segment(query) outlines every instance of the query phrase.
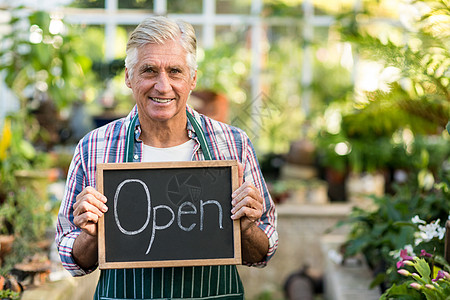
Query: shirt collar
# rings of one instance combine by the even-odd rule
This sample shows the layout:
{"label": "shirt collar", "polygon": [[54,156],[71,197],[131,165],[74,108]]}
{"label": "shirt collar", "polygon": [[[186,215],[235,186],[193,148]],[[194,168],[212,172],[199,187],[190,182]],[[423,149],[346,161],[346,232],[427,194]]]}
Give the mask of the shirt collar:
{"label": "shirt collar", "polygon": [[[193,126],[189,120],[188,118],[187,120],[187,124],[186,129],[188,133],[188,137],[197,141],[197,136],[194,130]],[[140,138],[141,132],[142,134],[139,118],[136,121],[135,127],[134,129],[135,141],[141,142]],[[138,113],[137,109],[137,105],[135,105],[126,118],[126,122],[129,126],[133,117]],[[197,119],[199,118],[199,116],[197,112],[190,107],[190,106],[186,105],[186,109]]]}

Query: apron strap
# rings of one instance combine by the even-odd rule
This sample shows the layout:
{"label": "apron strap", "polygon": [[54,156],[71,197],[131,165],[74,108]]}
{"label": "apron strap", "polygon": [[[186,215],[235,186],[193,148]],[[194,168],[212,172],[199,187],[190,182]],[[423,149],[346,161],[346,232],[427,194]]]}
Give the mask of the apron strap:
{"label": "apron strap", "polygon": [[[198,138],[205,160],[213,160],[203,131],[199,123],[193,116],[190,112],[186,110],[187,117],[191,123]],[[134,132],[136,123],[138,118],[138,114],[136,114],[131,121],[127,130],[126,143],[125,162],[133,162],[134,142],[135,138],[135,134]]]}
{"label": "apron strap", "polygon": [[126,139],[126,150],[124,160],[125,158],[125,162],[133,162],[134,142],[135,138],[135,134],[134,132],[136,123],[138,118],[138,114],[136,114],[131,121],[127,130]]}
{"label": "apron strap", "polygon": [[212,157],[208,146],[206,140],[204,133],[200,125],[190,112],[186,110],[186,113],[189,120],[194,128],[194,130],[197,136],[202,150],[205,158],[205,160],[212,160]]}

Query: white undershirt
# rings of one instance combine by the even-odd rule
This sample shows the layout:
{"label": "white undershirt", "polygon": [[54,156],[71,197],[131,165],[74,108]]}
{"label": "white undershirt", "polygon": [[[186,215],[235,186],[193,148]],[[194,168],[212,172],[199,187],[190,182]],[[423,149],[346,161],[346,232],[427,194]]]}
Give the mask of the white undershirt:
{"label": "white undershirt", "polygon": [[163,148],[158,148],[150,146],[143,144],[143,151],[142,162],[156,162],[179,161],[191,161],[195,144],[195,140],[189,139],[189,141],[179,145],[173,147]]}

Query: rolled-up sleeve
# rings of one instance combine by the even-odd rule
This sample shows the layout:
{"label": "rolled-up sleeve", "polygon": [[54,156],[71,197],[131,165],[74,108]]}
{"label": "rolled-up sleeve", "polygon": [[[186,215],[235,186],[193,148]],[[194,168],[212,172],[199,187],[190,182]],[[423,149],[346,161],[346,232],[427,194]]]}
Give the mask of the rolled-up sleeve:
{"label": "rolled-up sleeve", "polygon": [[262,267],[266,266],[267,262],[272,258],[275,253],[278,246],[278,234],[276,229],[277,223],[277,215],[274,203],[270,195],[258,162],[256,157],[256,153],[250,141],[247,136],[246,152],[245,150],[243,159],[244,167],[244,181],[249,181],[253,183],[263,197],[264,201],[264,206],[263,213],[257,224],[260,229],[262,229],[268,238],[269,244],[268,252],[263,261],[256,263],[247,265],[251,266]]}
{"label": "rolled-up sleeve", "polygon": [[72,276],[80,276],[85,275],[96,269],[83,270],[75,261],[72,255],[73,245],[75,240],[79,235],[81,231],[73,222],[73,206],[76,200],[76,197],[84,187],[85,178],[82,166],[83,166],[80,153],[80,143],[75,151],[69,170],[67,178],[65,191],[58,215],[55,240],[58,251],[63,267],[70,272]]}

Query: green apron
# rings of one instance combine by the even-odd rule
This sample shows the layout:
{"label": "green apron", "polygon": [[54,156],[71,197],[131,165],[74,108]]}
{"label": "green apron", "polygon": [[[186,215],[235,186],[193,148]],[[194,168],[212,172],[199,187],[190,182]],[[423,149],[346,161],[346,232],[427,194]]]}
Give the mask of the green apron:
{"label": "green apron", "polygon": [[[244,299],[244,292],[241,280],[235,265],[216,266],[178,267],[154,268],[120,269],[102,269],[94,298],[99,300],[148,299]],[[200,142],[200,146],[204,154],[205,160],[209,160],[213,159],[200,125],[190,113],[186,111],[188,117]],[[127,143],[125,157],[125,162],[133,162],[134,138],[134,130],[137,119],[137,114],[131,122],[127,131]]]}

